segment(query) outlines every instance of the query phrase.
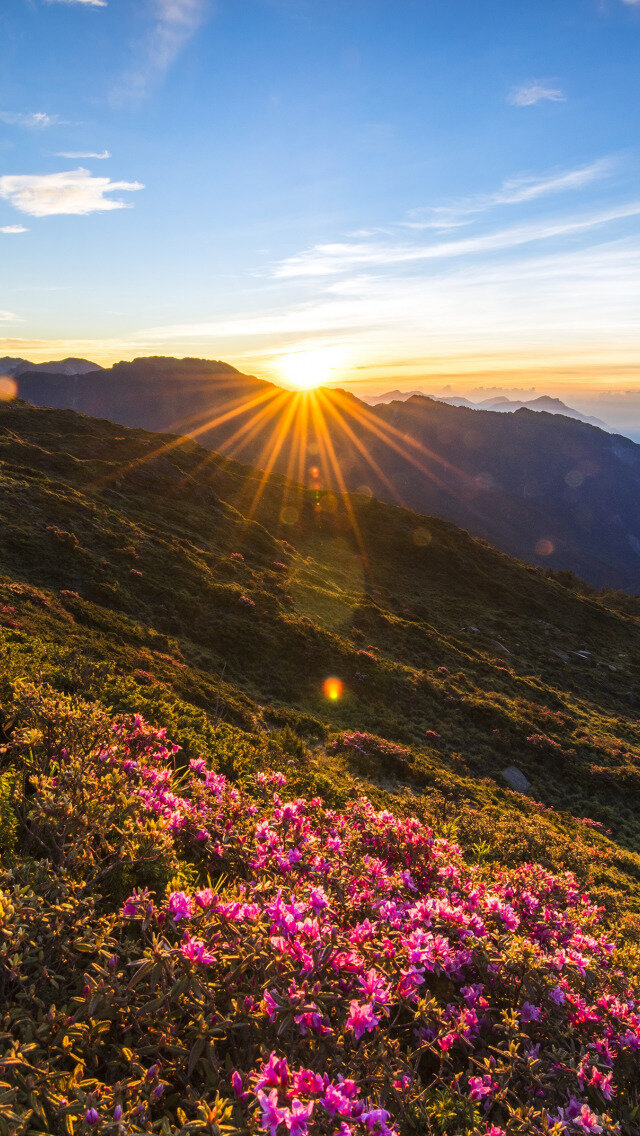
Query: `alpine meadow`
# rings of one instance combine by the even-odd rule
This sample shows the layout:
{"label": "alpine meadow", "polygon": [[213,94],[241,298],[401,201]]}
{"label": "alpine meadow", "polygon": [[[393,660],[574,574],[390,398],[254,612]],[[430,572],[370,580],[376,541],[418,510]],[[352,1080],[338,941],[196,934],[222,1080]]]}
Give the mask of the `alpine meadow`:
{"label": "alpine meadow", "polygon": [[637,0],[485,0],[7,0],[0,13],[0,653],[0,1136],[640,1136],[640,243]]}

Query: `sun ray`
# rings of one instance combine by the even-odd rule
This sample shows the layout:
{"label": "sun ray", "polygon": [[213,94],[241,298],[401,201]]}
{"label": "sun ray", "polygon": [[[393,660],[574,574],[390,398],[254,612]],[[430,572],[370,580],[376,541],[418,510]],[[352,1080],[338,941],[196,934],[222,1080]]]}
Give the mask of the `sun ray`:
{"label": "sun ray", "polygon": [[359,451],[376,475],[389,491],[400,506],[404,506],[405,502],[392,482],[369,452],[362,441],[348,423],[336,404],[336,400],[329,400],[331,415],[337,425],[346,435],[352,443]]}
{"label": "sun ray", "polygon": [[356,518],[354,508],[345,483],[342,472],[324,416],[321,404],[322,392],[319,391],[312,399],[312,412],[318,416],[320,427],[317,431],[318,435],[323,437],[331,464],[342,495],[343,502],[353,530],[363,561],[364,568],[368,568],[368,562],[367,551]]}
{"label": "sun ray", "polygon": [[[355,413],[352,406],[345,405],[344,409],[347,413],[351,412],[351,417],[360,422],[376,436],[437,485],[455,497],[456,493],[453,487],[445,482],[431,469],[426,466],[408,451],[405,444],[406,440],[400,431],[386,423],[382,423],[371,414],[363,413],[364,407],[358,406],[358,414]],[[426,457],[439,461],[439,457],[416,442],[415,447],[424,453]],[[443,460],[442,464],[462,478],[462,473],[449,463]]]}
{"label": "sun ray", "polygon": [[[247,431],[251,431],[251,437],[265,425],[263,419],[268,420],[278,411],[277,403],[278,395],[276,394],[271,405],[263,405],[256,414],[240,425],[232,435],[218,444],[216,450],[209,453],[183,480],[180,484],[194,477],[215,460],[216,454],[225,454],[242,436]],[[235,450],[233,456],[237,455],[250,439],[248,436]]]}
{"label": "sun ray", "polygon": [[267,400],[275,398],[279,392],[275,388],[273,391],[263,392],[247,402],[245,399],[239,400],[240,405],[213,418],[208,420],[200,426],[185,433],[180,434],[148,453],[118,467],[107,475],[92,482],[92,488],[99,489],[118,479],[137,468],[159,457],[163,456],[184,444],[185,439],[194,440],[205,432],[216,428],[244,411],[249,410]]}
{"label": "sun ray", "polygon": [[[286,411],[284,421],[273,430],[270,441],[274,441],[264,470],[247,516],[247,522],[252,519],[258,506],[271,472],[286,438],[296,405],[295,399],[292,398],[290,405]],[[268,449],[268,444],[266,444],[261,455],[261,459]]]}

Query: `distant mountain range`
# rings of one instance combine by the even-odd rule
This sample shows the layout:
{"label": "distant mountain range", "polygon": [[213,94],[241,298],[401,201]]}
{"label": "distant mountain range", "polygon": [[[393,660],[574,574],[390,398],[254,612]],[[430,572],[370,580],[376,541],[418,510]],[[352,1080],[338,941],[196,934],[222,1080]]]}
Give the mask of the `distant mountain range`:
{"label": "distant mountain range", "polygon": [[473,402],[462,396],[429,396],[420,391],[403,392],[398,389],[381,395],[367,396],[363,399],[371,405],[386,404],[395,401],[405,401],[414,397],[432,397],[437,401],[458,407],[465,407],[470,409],[489,410],[500,412],[514,412],[520,409],[526,409],[562,415],[585,422],[605,430],[609,429],[608,425],[598,418],[589,416],[567,405],[560,399],[544,395],[525,401],[510,399],[505,396],[498,396],[477,402]]}
{"label": "distant mountain range", "polygon": [[21,371],[17,377],[19,397],[38,405],[64,408],[146,429],[192,434],[204,446],[318,487],[319,501],[324,490],[357,489],[426,514],[436,514],[524,560],[555,569],[570,569],[594,585],[640,592],[640,445],[565,415],[520,407],[511,413],[450,405],[421,395],[372,407],[345,391],[318,391],[305,424],[306,445],[301,447],[299,426],[305,415],[306,397],[245,374],[223,362],[190,359],[146,358],[80,373]]}
{"label": "distant mountain range", "polygon": [[58,361],[52,361],[36,364],[22,358],[0,357],[0,374],[9,375],[15,378],[27,372],[41,372],[62,375],[80,375],[103,370],[100,366],[85,359],[69,358]]}

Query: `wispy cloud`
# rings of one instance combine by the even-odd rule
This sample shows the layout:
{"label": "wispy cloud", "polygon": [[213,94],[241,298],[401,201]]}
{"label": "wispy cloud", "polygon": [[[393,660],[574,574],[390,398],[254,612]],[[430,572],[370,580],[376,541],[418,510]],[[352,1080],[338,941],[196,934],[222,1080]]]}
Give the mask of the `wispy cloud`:
{"label": "wispy cloud", "polygon": [[137,182],[115,182],[106,177],[95,177],[86,169],[80,168],[73,171],[42,175],[7,175],[0,178],[0,196],[21,212],[38,217],[65,214],[84,215],[96,212],[126,208],[128,203],[106,196],[115,192],[124,191],[129,192],[144,189],[143,185]]}
{"label": "wispy cloud", "polygon": [[135,67],[126,74],[116,96],[141,97],[149,86],[162,79],[179,54],[203,23],[210,7],[211,0],[150,0],[153,23],[142,45],[139,59]]}
{"label": "wispy cloud", "polygon": [[435,351],[449,356],[453,351],[493,351],[497,346],[546,352],[554,345],[616,342],[622,352],[625,342],[637,343],[637,312],[640,301],[640,241],[627,244],[613,242],[578,251],[571,250],[546,256],[452,270],[443,266],[428,275],[369,276],[363,274],[325,284],[314,301],[293,305],[288,297],[270,310],[220,319],[148,328],[137,333],[137,341],[175,343],[185,340],[195,344],[225,339],[246,355],[248,340],[267,342],[272,353],[285,342],[309,342],[320,336],[326,344],[364,353],[372,363],[389,349],[389,342],[402,342],[403,351],[432,361]]}
{"label": "wispy cloud", "polygon": [[505,180],[500,189],[493,193],[465,199],[451,205],[431,207],[426,210],[414,210],[410,215],[413,219],[404,223],[404,227],[412,229],[444,229],[455,228],[467,223],[471,218],[499,206],[525,203],[536,199],[555,194],[580,189],[611,174],[615,165],[612,159],[604,158],[571,170],[552,173],[541,177],[523,175]]}
{"label": "wispy cloud", "polygon": [[20,317],[13,313],[9,311],[4,310],[0,310],[0,322],[12,323],[15,322],[20,322]]}
{"label": "wispy cloud", "polygon": [[540,241],[568,236],[600,227],[613,222],[640,215],[640,200],[628,204],[576,217],[572,216],[555,220],[542,220],[461,239],[445,241],[424,245],[377,242],[347,242],[318,245],[288,258],[274,266],[273,275],[278,279],[299,277],[336,275],[364,269],[369,270],[405,264],[441,260],[510,249]]}
{"label": "wispy cloud", "polygon": [[522,107],[535,105],[543,101],[560,102],[565,101],[565,95],[560,88],[551,86],[544,82],[536,80],[514,87],[509,94],[508,99],[513,105]]}
{"label": "wispy cloud", "polygon": [[14,125],[31,129],[42,129],[56,125],[69,125],[57,115],[51,115],[44,112],[16,112],[0,111],[0,121],[7,125]]}
{"label": "wispy cloud", "polygon": [[58,152],[52,156],[73,160],[91,159],[98,160],[105,160],[111,158],[111,153],[106,149],[101,152],[84,151],[68,152]]}
{"label": "wispy cloud", "polygon": [[107,6],[107,0],[46,0],[49,4],[54,3],[77,4],[83,5],[87,7],[99,8],[103,8]]}
{"label": "wispy cloud", "polygon": [[10,235],[19,234],[23,233],[28,232],[28,229],[21,225],[9,225],[0,227],[0,233]]}

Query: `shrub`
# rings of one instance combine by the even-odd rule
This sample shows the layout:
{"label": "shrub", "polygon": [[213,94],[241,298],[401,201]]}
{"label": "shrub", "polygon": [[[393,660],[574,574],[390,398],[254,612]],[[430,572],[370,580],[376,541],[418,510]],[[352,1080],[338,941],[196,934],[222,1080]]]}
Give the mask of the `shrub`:
{"label": "shrub", "polygon": [[[287,800],[284,774],[262,771],[245,792],[196,758],[187,773],[173,769],[174,747],[140,718],[106,721],[102,713],[21,691],[32,718],[8,750],[39,769],[36,799],[23,804],[27,832],[39,836],[42,860],[23,861],[0,879],[0,979],[5,1000],[3,1132],[114,1133],[270,1132],[271,1136],[380,1136],[424,1132],[481,1136],[634,1132],[640,1067],[640,1000],[637,945],[605,935],[600,911],[572,876],[529,863],[510,868],[464,861],[461,848],[412,817],[398,817],[360,797],[346,813],[327,808],[319,798]],[[106,907],[100,889],[116,852],[135,870],[145,863],[150,833],[158,858],[178,871],[167,887],[136,885],[124,902]],[[70,833],[85,848],[71,851]]]}

